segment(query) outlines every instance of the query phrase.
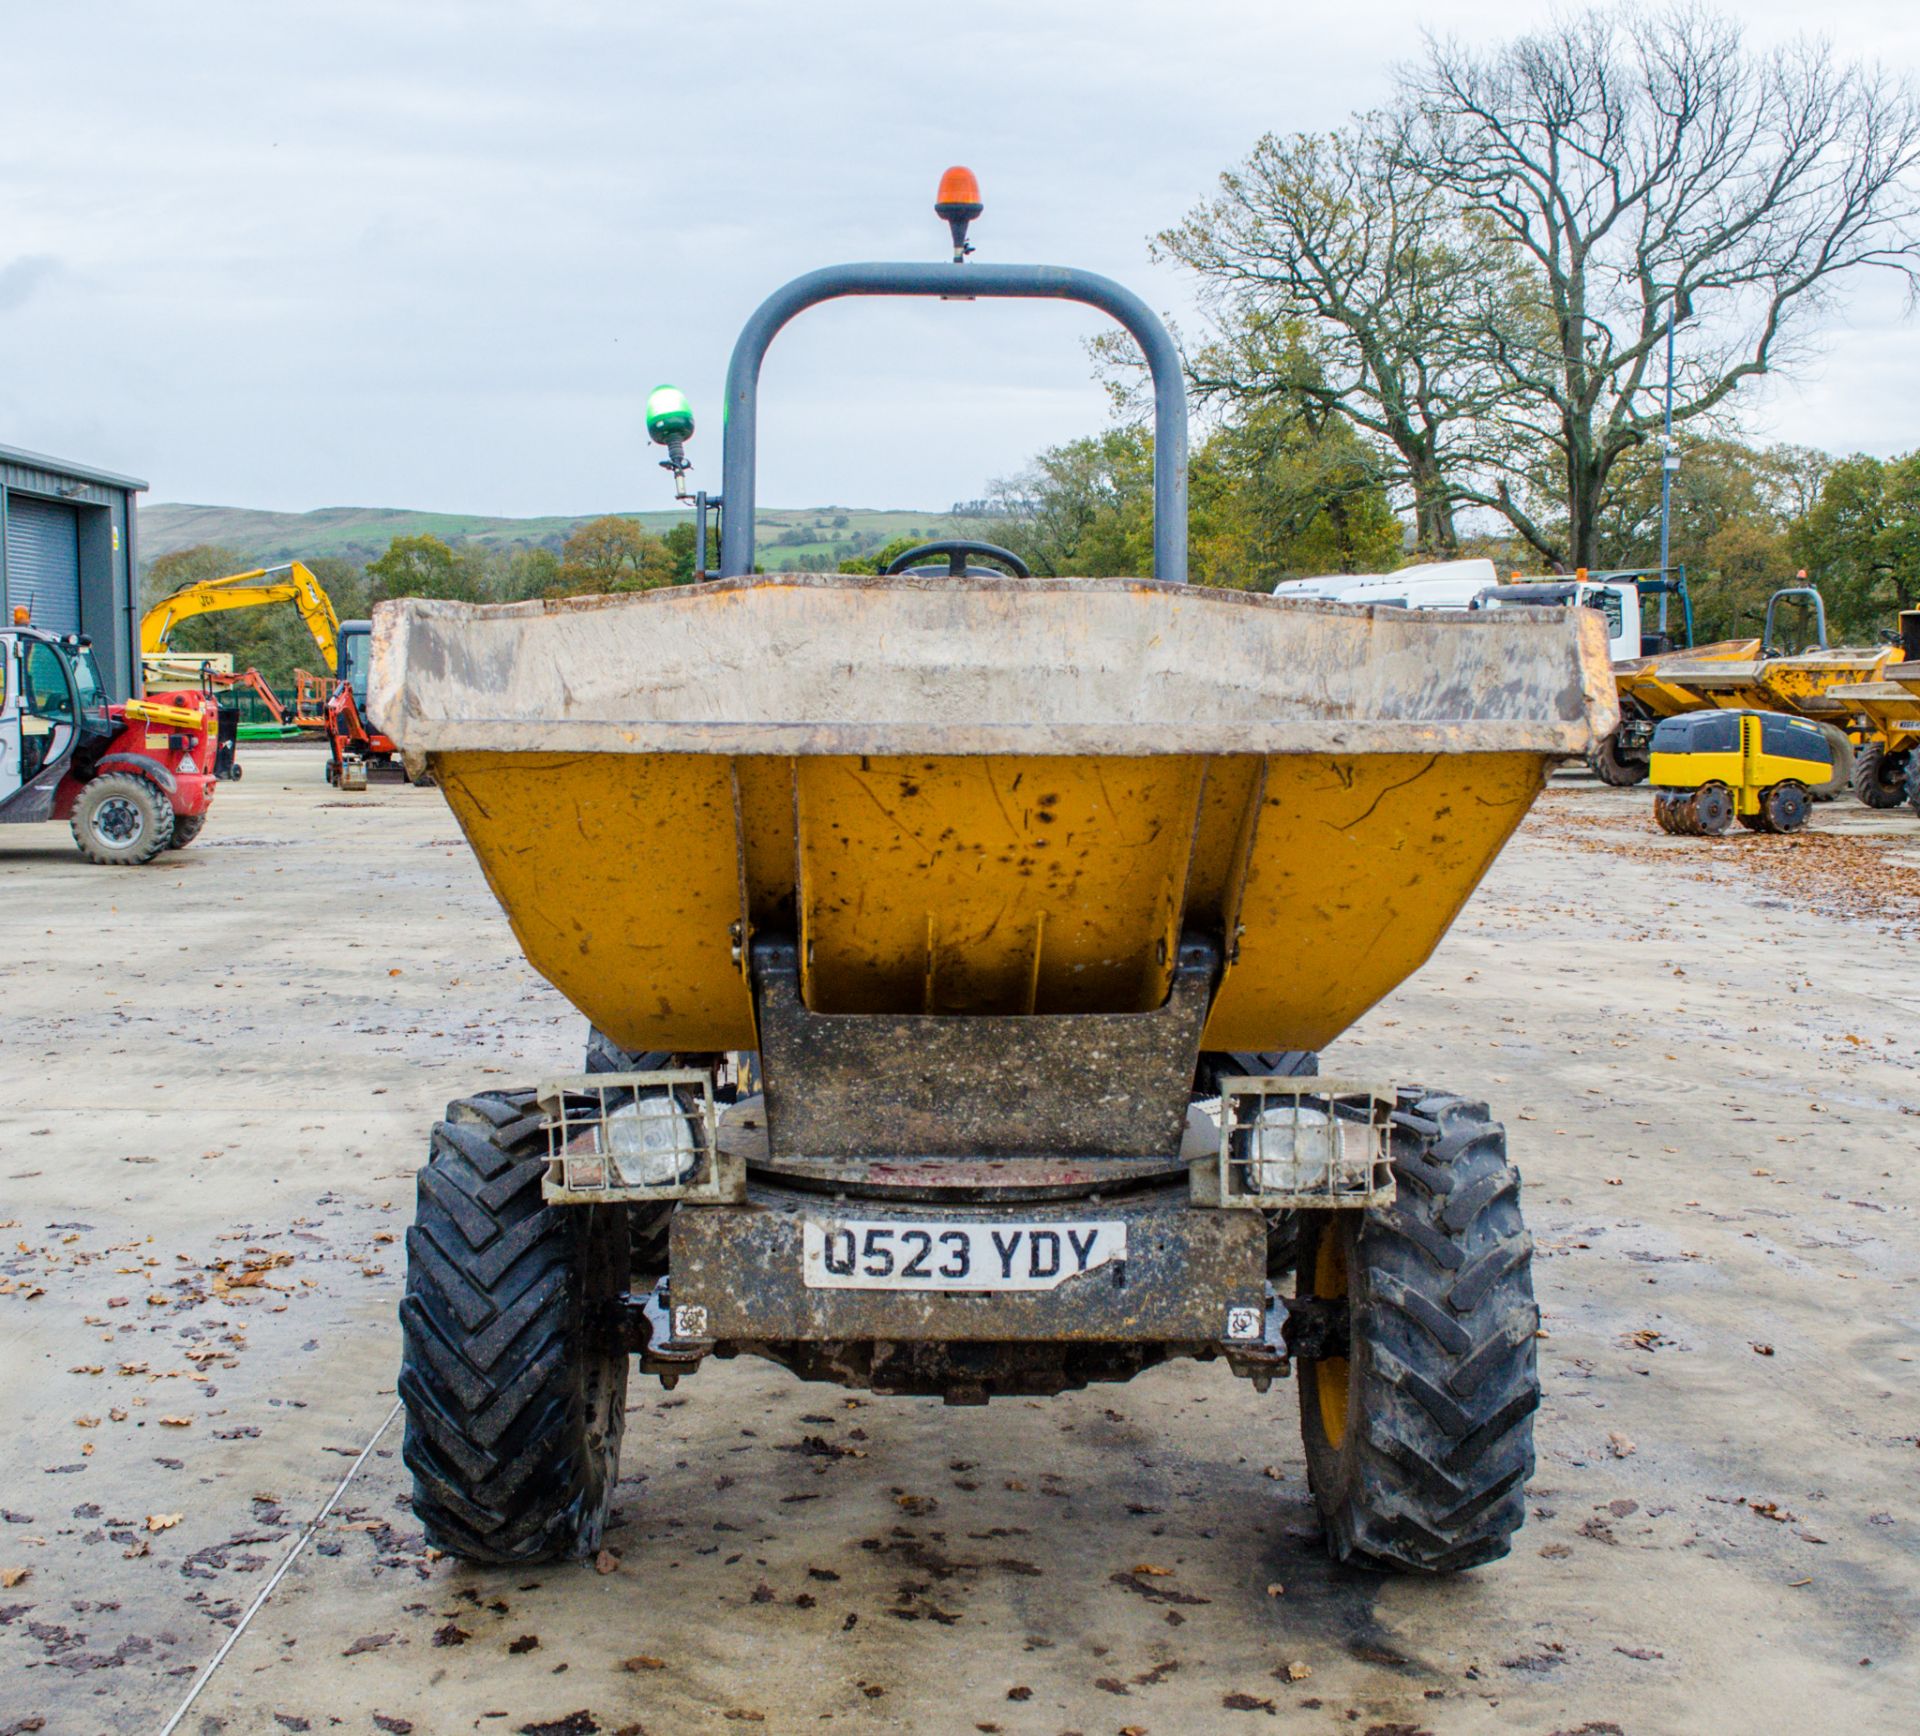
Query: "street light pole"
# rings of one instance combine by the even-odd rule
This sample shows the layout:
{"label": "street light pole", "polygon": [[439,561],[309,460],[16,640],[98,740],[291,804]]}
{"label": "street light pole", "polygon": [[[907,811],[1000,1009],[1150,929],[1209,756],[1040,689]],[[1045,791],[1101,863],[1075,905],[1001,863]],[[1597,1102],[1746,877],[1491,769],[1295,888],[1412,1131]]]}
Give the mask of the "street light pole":
{"label": "street light pole", "polygon": [[[1673,444],[1672,417],[1674,360],[1674,310],[1670,302],[1667,324],[1666,343],[1666,363],[1660,537],[1660,575],[1664,587],[1668,574],[1670,547],[1670,513],[1672,482],[1679,463]],[[1668,591],[1663,588],[1660,593],[1659,629],[1663,635],[1668,627]]]}

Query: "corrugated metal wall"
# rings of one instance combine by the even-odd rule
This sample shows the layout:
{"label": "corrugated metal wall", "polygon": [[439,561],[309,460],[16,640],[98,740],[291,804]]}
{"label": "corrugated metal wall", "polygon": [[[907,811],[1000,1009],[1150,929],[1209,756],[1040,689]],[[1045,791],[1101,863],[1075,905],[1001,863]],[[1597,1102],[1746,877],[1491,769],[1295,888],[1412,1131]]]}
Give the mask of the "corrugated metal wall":
{"label": "corrugated metal wall", "polygon": [[47,631],[61,634],[82,632],[78,514],[72,506],[16,494],[9,500],[5,536],[7,587],[10,606],[24,604],[30,608],[32,625]]}
{"label": "corrugated metal wall", "polygon": [[138,692],[139,670],[135,540],[135,497],[146,484],[0,445],[0,612],[10,622],[13,606],[30,603],[35,624],[52,631],[85,633],[92,641],[104,683],[113,699],[126,699]]}

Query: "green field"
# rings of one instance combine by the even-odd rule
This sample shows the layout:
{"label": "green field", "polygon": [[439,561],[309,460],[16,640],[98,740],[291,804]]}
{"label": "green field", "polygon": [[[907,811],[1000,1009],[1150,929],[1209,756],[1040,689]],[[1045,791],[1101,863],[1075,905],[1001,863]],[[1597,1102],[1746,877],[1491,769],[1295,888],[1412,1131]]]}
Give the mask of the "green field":
{"label": "green field", "polygon": [[[430,533],[456,546],[464,543],[503,548],[538,544],[558,549],[573,530],[593,516],[512,518],[401,509],[333,508],[291,513],[230,507],[160,503],[139,508],[138,549],[143,566],[164,554],[203,543],[223,546],[261,565],[333,555],[362,563],[383,553],[394,537]],[[924,532],[929,538],[953,533],[959,521],[944,513],[827,507],[801,510],[763,509],[756,514],[758,563],[770,569],[830,564],[845,552],[859,553],[905,534]],[[683,511],[621,512],[657,534],[689,516]]]}

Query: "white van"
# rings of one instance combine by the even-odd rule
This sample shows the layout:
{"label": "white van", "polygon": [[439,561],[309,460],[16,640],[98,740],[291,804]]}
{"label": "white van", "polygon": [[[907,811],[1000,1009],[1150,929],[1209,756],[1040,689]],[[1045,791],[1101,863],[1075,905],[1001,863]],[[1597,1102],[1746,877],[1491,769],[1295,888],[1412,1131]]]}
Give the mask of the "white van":
{"label": "white van", "polygon": [[1466,560],[1415,564],[1389,574],[1338,574],[1283,582],[1275,587],[1274,595],[1418,609],[1461,609],[1578,604],[1597,609],[1607,621],[1611,660],[1618,661],[1642,656],[1640,594],[1633,581],[1577,578],[1502,585],[1491,559]]}

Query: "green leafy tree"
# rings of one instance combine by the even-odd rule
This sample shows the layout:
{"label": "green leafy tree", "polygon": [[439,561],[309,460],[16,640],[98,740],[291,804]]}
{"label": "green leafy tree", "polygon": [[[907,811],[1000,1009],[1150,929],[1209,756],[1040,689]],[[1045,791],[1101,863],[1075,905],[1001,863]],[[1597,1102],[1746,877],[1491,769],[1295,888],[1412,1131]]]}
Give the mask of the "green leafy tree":
{"label": "green leafy tree", "polygon": [[604,594],[651,589],[674,581],[674,559],[664,544],[632,519],[610,514],[590,521],[576,529],[565,541],[550,595]]}
{"label": "green leafy tree", "polygon": [[[1269,589],[1282,579],[1313,572],[1378,570],[1399,564],[1404,528],[1391,509],[1380,461],[1343,418],[1306,407],[1261,402],[1215,428],[1191,455],[1189,477],[1189,560],[1194,581],[1230,588]],[[1042,451],[1022,474],[995,486],[995,514],[981,532],[1023,556],[1036,572],[1088,577],[1146,575],[1152,570],[1152,439],[1143,427],[1121,427]]]}
{"label": "green leafy tree", "polygon": [[502,601],[518,601],[550,594],[558,580],[561,561],[557,550],[541,545],[515,547],[506,554],[499,577],[493,587]]}
{"label": "green leafy tree", "polygon": [[[695,581],[696,528],[691,522],[680,522],[670,527],[662,540],[671,562],[672,575],[670,582],[676,584],[687,584]],[[709,549],[709,560],[714,557]]]}
{"label": "green leafy tree", "polygon": [[1870,642],[1894,626],[1898,611],[1920,607],[1920,454],[1919,450],[1886,461],[1858,454],[1834,465],[1811,509],[1793,531],[1793,548],[1827,599],[1831,630],[1838,636]]}
{"label": "green leafy tree", "polygon": [[394,537],[385,553],[367,565],[370,604],[401,597],[478,601],[486,598],[484,561],[469,559],[435,535],[427,534]]}

